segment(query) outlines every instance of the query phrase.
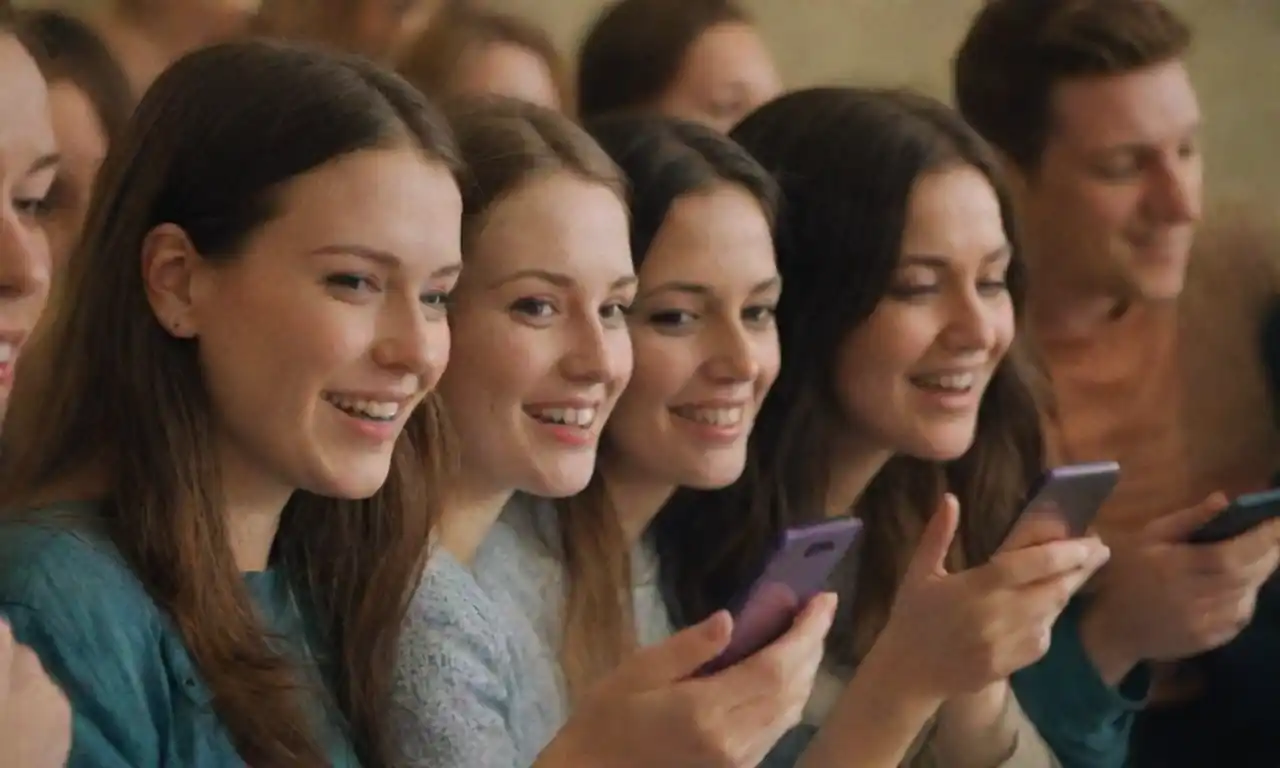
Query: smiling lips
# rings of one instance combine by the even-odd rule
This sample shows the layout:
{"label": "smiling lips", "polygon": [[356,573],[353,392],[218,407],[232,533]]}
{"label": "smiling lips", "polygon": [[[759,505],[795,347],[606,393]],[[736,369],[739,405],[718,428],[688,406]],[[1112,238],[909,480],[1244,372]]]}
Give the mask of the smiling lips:
{"label": "smiling lips", "polygon": [[524,408],[525,413],[543,428],[546,434],[559,443],[574,448],[593,447],[597,441],[597,432],[594,428],[600,409],[599,402],[577,400],[565,402],[531,404]]}
{"label": "smiling lips", "polygon": [[676,424],[686,427],[686,431],[701,442],[713,445],[727,445],[737,443],[745,433],[748,423],[748,410],[744,402],[730,401],[715,401],[711,402],[683,404],[671,407],[670,411],[676,418]]}

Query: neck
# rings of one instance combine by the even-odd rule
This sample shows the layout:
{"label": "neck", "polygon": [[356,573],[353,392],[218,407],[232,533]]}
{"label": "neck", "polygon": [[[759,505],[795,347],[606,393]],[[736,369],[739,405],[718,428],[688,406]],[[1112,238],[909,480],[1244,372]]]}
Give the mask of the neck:
{"label": "neck", "polygon": [[629,476],[619,468],[601,467],[601,474],[610,504],[617,517],[624,536],[629,546],[634,546],[642,537],[664,504],[676,490],[672,483],[657,482]]}
{"label": "neck", "polygon": [[238,568],[243,572],[258,572],[267,568],[284,507],[295,489],[283,488],[273,483],[242,481],[247,473],[236,473],[224,470],[223,475],[225,479],[223,501],[225,505],[228,539]]}
{"label": "neck", "polygon": [[482,483],[462,481],[454,483],[444,506],[444,513],[439,526],[439,544],[460,562],[469,565],[473,562],[477,550],[500,516],[504,507],[515,492],[511,489],[498,489],[486,488]]}
{"label": "neck", "polygon": [[130,37],[134,42],[143,44],[157,55],[167,61],[172,61],[213,41],[213,37],[220,31],[221,21],[208,19],[203,14],[193,11],[189,4],[173,2],[160,2],[145,4],[121,3],[115,7],[110,22]]}
{"label": "neck", "polygon": [[866,446],[850,445],[841,451],[830,478],[825,499],[825,510],[828,517],[848,516],[873,479],[892,457],[892,452],[883,449]]}
{"label": "neck", "polygon": [[1036,338],[1042,341],[1069,341],[1094,336],[1124,314],[1130,304],[1117,295],[1101,292],[1088,292],[1072,291],[1065,287],[1056,289],[1049,286],[1038,289],[1033,284],[1028,297],[1028,324]]}

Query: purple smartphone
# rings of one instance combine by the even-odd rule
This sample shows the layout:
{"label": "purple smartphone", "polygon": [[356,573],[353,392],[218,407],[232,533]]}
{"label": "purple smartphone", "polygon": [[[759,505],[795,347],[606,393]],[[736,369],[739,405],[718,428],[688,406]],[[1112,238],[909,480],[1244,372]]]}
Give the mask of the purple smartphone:
{"label": "purple smartphone", "polygon": [[756,653],[785,634],[808,601],[822,591],[831,573],[856,540],[862,528],[861,520],[851,518],[841,518],[786,530],[759,576],[747,591],[729,607],[735,622],[730,644],[722,653],[699,670],[697,676],[709,675],[722,670]]}
{"label": "purple smartphone", "polygon": [[1028,500],[1011,526],[1006,539],[1024,532],[1048,518],[1048,524],[1060,531],[1064,524],[1069,536],[1073,538],[1085,535],[1101,507],[1114,490],[1121,474],[1119,463],[1109,461],[1075,464],[1046,470],[1028,496]]}

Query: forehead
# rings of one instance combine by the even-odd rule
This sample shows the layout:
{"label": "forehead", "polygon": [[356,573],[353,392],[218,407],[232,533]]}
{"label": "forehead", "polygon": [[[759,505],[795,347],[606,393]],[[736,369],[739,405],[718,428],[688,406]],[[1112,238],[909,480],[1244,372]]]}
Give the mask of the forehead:
{"label": "forehead", "polygon": [[1201,115],[1198,101],[1187,70],[1181,61],[1173,61],[1122,74],[1066,80],[1055,87],[1052,101],[1054,130],[1051,137],[1069,146],[1092,148],[1123,144],[1158,144],[1181,138],[1198,126]]}
{"label": "forehead", "polygon": [[682,76],[704,82],[749,82],[773,77],[773,66],[769,54],[755,29],[745,22],[724,22],[709,27],[695,40],[686,53],[681,71]]}
{"label": "forehead", "polygon": [[683,280],[702,283],[747,282],[753,285],[776,274],[772,236],[763,209],[751,194],[737,185],[722,184],[705,191],[684,195],[673,202],[641,266],[640,276],[643,283]]}
{"label": "forehead", "polygon": [[461,206],[460,192],[450,171],[441,164],[430,161],[417,150],[407,149],[362,150],[337,158],[292,180],[282,190],[279,216],[264,227],[260,237],[288,243],[289,250],[309,250],[335,244],[355,244],[392,253],[405,261],[418,257],[451,255],[455,261],[459,250]]}
{"label": "forehead", "polygon": [[0,174],[12,178],[25,174],[33,162],[56,149],[50,117],[47,87],[33,59],[13,36],[0,33]]}
{"label": "forehead", "polygon": [[609,281],[632,272],[627,212],[618,194],[606,185],[563,172],[555,172],[532,178],[498,200],[484,218],[467,254],[466,278],[492,280],[511,272],[536,269],[567,273],[584,282],[598,278]]}
{"label": "forehead", "polygon": [[902,251],[907,254],[946,257],[983,257],[1008,244],[998,197],[992,185],[983,173],[968,165],[925,174],[915,183],[909,203]]}

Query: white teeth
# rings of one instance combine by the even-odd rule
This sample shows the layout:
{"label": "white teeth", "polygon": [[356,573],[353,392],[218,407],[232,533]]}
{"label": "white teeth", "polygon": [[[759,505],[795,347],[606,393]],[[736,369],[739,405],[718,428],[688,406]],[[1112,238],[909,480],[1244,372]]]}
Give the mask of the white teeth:
{"label": "white teeth", "polygon": [[336,395],[325,395],[325,399],[336,407],[352,415],[379,420],[392,420],[398,415],[402,406],[400,402],[375,401],[346,398]]}
{"label": "white teeth", "polygon": [[0,342],[0,365],[6,364],[12,361],[15,355],[15,345],[8,342]]}
{"label": "white teeth", "polygon": [[679,411],[680,415],[693,421],[719,427],[733,427],[741,424],[745,410],[741,407],[730,407],[728,408],[686,408]]}
{"label": "white teeth", "polygon": [[596,419],[597,409],[593,407],[586,408],[547,408],[531,412],[532,416],[538,420],[551,423],[575,426],[583,428],[590,427]]}
{"label": "white teeth", "polygon": [[963,373],[959,374],[946,374],[914,377],[917,383],[927,387],[960,392],[967,391],[974,385],[976,378],[973,373]]}

